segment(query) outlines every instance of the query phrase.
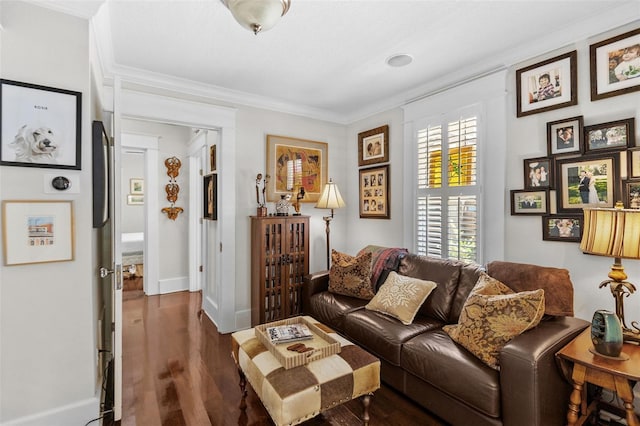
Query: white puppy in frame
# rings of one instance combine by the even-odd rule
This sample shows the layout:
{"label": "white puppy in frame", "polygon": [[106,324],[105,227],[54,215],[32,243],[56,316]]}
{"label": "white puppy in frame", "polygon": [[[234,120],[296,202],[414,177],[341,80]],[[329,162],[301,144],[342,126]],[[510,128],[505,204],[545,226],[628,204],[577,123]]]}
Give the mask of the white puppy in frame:
{"label": "white puppy in frame", "polygon": [[52,129],[45,127],[31,128],[27,125],[23,125],[19,130],[13,141],[9,144],[15,151],[15,161],[20,162],[50,164],[56,164],[56,158],[58,154],[58,144]]}

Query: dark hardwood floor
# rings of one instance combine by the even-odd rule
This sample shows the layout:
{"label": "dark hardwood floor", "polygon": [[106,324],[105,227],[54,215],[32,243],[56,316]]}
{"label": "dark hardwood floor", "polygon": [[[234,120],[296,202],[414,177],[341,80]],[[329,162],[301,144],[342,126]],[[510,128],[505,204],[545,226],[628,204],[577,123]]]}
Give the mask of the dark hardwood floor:
{"label": "dark hardwood floor", "polygon": [[[138,290],[124,292],[123,303],[123,417],[120,423],[124,426],[140,426],[273,425],[268,414],[249,385],[245,411],[240,409],[241,395],[237,370],[231,356],[231,334],[220,334],[206,315],[200,315],[201,293],[184,292],[146,297]],[[370,408],[371,425],[399,426],[405,425],[443,426],[443,424],[413,403],[384,385],[374,394]],[[304,423],[305,426],[333,425],[358,425],[363,410],[360,400],[354,400],[332,409]]]}

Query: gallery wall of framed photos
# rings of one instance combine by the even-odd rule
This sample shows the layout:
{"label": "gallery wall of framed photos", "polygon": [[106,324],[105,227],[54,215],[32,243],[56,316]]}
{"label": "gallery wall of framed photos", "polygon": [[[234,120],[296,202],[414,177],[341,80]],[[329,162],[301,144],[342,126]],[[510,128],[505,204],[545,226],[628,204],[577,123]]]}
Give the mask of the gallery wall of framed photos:
{"label": "gallery wall of framed photos", "polygon": [[390,219],[389,148],[389,125],[384,125],[358,134],[359,196],[359,217],[371,219]]}
{"label": "gallery wall of framed photos", "polygon": [[[542,240],[580,243],[583,221],[582,209],[587,206],[612,207],[621,200],[625,208],[640,209],[640,149],[636,132],[636,116],[639,110],[621,111],[617,117],[610,113],[582,115],[563,113],[563,108],[568,107],[575,112],[580,106],[580,102],[592,103],[618,96],[637,96],[636,92],[640,90],[640,28],[618,33],[589,45],[589,70],[578,68],[577,51],[571,51],[516,70],[516,114],[518,118],[544,112],[554,119],[546,122],[546,155],[524,156],[522,169],[523,188],[510,190],[511,215],[539,215],[542,219]],[[579,78],[589,78],[590,98],[578,97]],[[585,111],[593,111],[589,106]]]}

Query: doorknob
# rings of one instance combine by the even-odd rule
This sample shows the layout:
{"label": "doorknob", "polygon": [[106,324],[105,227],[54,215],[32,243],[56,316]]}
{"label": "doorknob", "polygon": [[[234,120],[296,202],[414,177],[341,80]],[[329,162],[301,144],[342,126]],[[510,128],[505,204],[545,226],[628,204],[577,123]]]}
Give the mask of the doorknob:
{"label": "doorknob", "polygon": [[101,278],[105,278],[111,274],[115,273],[113,272],[115,271],[104,267],[101,267],[99,271],[100,272],[100,276]]}

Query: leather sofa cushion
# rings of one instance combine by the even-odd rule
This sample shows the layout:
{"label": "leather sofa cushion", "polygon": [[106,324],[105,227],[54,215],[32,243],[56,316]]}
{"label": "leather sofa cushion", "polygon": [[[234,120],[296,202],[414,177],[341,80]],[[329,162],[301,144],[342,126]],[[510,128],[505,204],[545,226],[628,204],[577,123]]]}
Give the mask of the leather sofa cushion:
{"label": "leather sofa cushion", "polygon": [[450,310],[448,323],[453,324],[457,323],[463,307],[468,297],[484,270],[482,266],[475,264],[468,264],[461,267],[457,290]]}
{"label": "leather sofa cushion", "polygon": [[344,324],[346,334],[348,338],[393,365],[400,365],[400,357],[402,344],[406,341],[423,332],[441,327],[442,323],[425,317],[416,318],[412,324],[406,326],[396,319],[380,313],[364,309],[350,312],[346,317]]}
{"label": "leather sofa cushion", "polygon": [[490,368],[461,346],[457,345],[443,330],[434,330],[419,335],[407,341],[403,346],[400,366],[410,373],[444,392],[454,398],[491,417],[500,417],[501,413],[500,398],[500,376],[498,371]]}
{"label": "leather sofa cushion", "polygon": [[309,308],[304,311],[311,315],[320,322],[338,331],[344,331],[344,323],[345,317],[348,313],[359,309],[363,309],[368,302],[367,300],[332,293],[328,291],[324,291],[312,295],[309,299]]}
{"label": "leather sofa cushion", "polygon": [[456,296],[461,267],[465,264],[461,262],[441,259],[433,257],[422,256],[410,253],[401,258],[398,270],[399,274],[430,281],[437,283],[437,287],[433,291],[419,310],[419,315],[424,315],[445,323],[451,322],[449,316],[452,304]]}

